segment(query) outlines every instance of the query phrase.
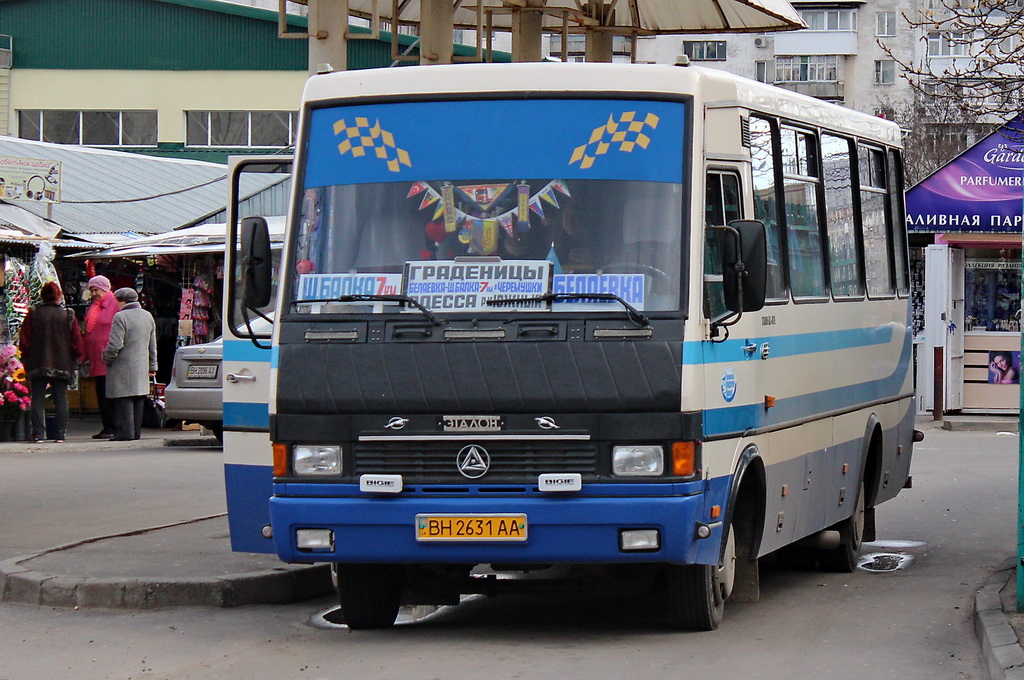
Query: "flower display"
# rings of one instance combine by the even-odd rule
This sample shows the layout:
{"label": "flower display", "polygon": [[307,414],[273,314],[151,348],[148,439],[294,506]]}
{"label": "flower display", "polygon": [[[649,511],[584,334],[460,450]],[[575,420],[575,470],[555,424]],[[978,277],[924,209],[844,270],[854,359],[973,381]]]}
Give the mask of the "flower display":
{"label": "flower display", "polygon": [[21,413],[29,410],[31,403],[29,390],[24,381],[26,377],[24,367],[18,356],[18,349],[13,345],[3,345],[0,349],[0,418],[7,419],[13,419],[19,417]]}

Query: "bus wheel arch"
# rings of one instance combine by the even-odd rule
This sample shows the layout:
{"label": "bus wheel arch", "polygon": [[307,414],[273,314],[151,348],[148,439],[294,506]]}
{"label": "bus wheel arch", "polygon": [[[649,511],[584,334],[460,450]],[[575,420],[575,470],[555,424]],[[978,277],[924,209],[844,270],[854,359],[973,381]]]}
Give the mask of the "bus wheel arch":
{"label": "bus wheel arch", "polygon": [[[763,535],[767,498],[767,481],[764,463],[755,445],[748,445],[741,455],[734,474],[727,508],[725,525],[730,534],[736,533],[734,538],[736,566],[735,581],[731,600],[738,602],[756,602],[759,598],[758,556]],[[723,540],[723,553],[726,544]]]}

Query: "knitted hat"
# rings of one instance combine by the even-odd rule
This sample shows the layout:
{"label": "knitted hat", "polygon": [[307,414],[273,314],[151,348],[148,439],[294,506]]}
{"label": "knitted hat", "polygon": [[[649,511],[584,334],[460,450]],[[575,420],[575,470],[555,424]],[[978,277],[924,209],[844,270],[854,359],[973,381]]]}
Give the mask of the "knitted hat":
{"label": "knitted hat", "polygon": [[63,296],[60,286],[56,281],[48,281],[41,287],[41,298],[44,303],[55,303],[61,300]]}
{"label": "knitted hat", "polygon": [[103,291],[109,292],[111,289],[111,284],[108,278],[101,275],[97,275],[88,280],[87,288],[98,288]]}
{"label": "knitted hat", "polygon": [[114,294],[115,298],[119,301],[127,303],[137,302],[139,298],[136,290],[129,287],[122,288],[119,288]]}

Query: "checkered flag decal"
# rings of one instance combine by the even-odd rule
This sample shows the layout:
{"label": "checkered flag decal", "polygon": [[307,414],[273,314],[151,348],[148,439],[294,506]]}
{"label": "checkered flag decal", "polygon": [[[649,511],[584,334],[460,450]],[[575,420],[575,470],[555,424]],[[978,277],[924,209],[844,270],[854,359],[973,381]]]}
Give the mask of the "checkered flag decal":
{"label": "checkered flag decal", "polygon": [[400,172],[400,165],[411,167],[410,158],[408,152],[396,146],[392,134],[382,129],[377,119],[371,128],[368,118],[356,116],[354,125],[348,125],[344,119],[336,121],[332,127],[336,136],[344,134],[346,138],[338,146],[339,153],[343,155],[350,153],[355,157],[365,157],[370,149],[378,159],[385,160],[388,168],[392,172]]}
{"label": "checkered flag decal", "polygon": [[631,153],[637,146],[646,149],[651,139],[643,133],[645,126],[655,130],[660,119],[655,114],[649,113],[641,120],[637,119],[637,112],[625,112],[616,121],[611,115],[605,125],[594,129],[587,144],[576,147],[568,164],[580,162],[580,169],[588,169],[594,164],[596,157],[605,154],[613,144],[619,144],[618,151]]}

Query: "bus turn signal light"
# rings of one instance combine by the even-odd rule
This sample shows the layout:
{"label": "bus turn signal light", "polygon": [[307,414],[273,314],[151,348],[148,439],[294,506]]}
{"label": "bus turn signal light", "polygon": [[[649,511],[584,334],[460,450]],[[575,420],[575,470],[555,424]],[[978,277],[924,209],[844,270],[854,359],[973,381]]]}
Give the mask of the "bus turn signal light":
{"label": "bus turn signal light", "polygon": [[289,450],[286,444],[275,443],[272,445],[273,455],[274,477],[283,477],[288,475],[288,456]]}
{"label": "bus turn signal light", "polygon": [[672,468],[674,476],[692,476],[695,472],[695,443],[691,441],[685,442],[674,442],[672,445]]}

